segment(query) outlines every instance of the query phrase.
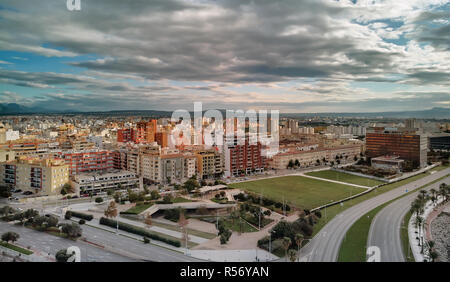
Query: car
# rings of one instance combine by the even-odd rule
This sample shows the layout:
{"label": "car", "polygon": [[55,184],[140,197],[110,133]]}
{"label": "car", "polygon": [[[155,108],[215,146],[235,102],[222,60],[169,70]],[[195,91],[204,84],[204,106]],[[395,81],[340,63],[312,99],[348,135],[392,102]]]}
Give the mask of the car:
{"label": "car", "polygon": [[13,191],[15,192],[13,193],[19,193],[23,191],[21,189],[17,189]]}
{"label": "car", "polygon": [[26,191],[21,194],[26,195],[31,195],[34,193],[30,191]]}

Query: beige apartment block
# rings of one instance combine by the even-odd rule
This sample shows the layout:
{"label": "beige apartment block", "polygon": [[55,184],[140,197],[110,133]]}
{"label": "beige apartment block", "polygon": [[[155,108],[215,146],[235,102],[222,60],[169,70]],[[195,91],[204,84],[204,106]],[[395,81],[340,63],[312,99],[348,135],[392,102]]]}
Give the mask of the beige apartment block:
{"label": "beige apartment block", "polygon": [[328,161],[326,162],[336,161],[336,156],[342,156],[341,163],[353,162],[356,155],[358,158],[361,151],[361,145],[352,145],[350,146],[344,146],[332,148],[324,148],[306,151],[295,151],[283,153],[278,154],[274,156],[271,163],[271,167],[275,169],[286,169],[291,159],[293,161],[298,160],[301,167],[308,167],[315,166],[318,162],[323,163],[323,160]]}
{"label": "beige apartment block", "polygon": [[59,194],[63,185],[69,182],[69,166],[65,164],[64,160],[56,159],[43,159],[25,158],[23,157],[18,160],[11,161],[0,164],[0,175],[2,183],[25,191],[30,191],[38,195],[52,195]]}

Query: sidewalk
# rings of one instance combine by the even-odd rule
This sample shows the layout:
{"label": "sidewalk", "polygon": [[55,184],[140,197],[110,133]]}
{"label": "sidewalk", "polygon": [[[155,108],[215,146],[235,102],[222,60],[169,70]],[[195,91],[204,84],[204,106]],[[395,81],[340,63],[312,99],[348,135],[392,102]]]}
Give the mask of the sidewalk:
{"label": "sidewalk", "polygon": [[264,250],[260,249],[250,249],[248,250],[190,250],[189,253],[193,257],[210,261],[219,262],[253,262],[258,261],[262,262],[271,261],[280,258]]}
{"label": "sidewalk", "polygon": [[[415,262],[422,262],[426,259],[429,260],[421,253],[422,247],[419,243],[423,240],[420,238],[424,237],[423,241],[425,242],[429,240],[424,232],[429,232],[425,229],[429,229],[427,223],[428,225],[428,219],[430,215],[435,211],[436,206],[430,201],[425,204],[424,212],[421,216],[426,220],[422,227],[416,228],[415,226],[416,214],[412,215],[408,224],[408,233],[409,243],[414,256]],[[439,198],[437,201],[437,205],[441,203],[443,199]],[[419,240],[415,238],[419,236]],[[414,233],[417,231],[419,233]]]}
{"label": "sidewalk", "polygon": [[369,189],[373,187],[359,185],[345,182],[339,181],[323,178],[307,175],[303,173],[300,173],[299,176],[301,176],[318,180],[324,181],[331,182],[344,185],[358,187],[358,188]]}

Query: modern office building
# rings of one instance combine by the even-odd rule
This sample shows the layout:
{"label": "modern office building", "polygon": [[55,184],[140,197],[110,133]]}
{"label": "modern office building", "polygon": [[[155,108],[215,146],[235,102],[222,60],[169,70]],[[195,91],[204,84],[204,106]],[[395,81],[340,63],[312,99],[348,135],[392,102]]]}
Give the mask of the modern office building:
{"label": "modern office building", "polygon": [[73,179],[72,184],[75,189],[75,191],[81,194],[86,194],[90,192],[96,193],[100,192],[104,192],[111,189],[116,190],[120,189],[137,188],[139,187],[139,179],[135,173],[129,171],[117,170],[112,170],[107,172],[84,173],[77,175],[75,175]]}
{"label": "modern office building", "polygon": [[413,130],[391,128],[390,130],[383,127],[376,127],[367,130],[366,137],[366,156],[373,158],[388,155],[395,155],[404,160],[412,162],[413,167],[422,167],[426,166],[427,160],[427,138],[423,135],[417,133]]}
{"label": "modern office building", "polygon": [[445,135],[447,136],[429,136],[429,148],[433,150],[450,150],[450,135]]}

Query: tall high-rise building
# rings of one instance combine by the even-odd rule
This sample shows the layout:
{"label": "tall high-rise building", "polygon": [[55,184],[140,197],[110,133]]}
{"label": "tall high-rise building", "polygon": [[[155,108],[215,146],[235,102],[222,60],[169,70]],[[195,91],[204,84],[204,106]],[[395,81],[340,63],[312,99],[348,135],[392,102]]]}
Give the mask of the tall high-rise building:
{"label": "tall high-rise building", "polygon": [[153,119],[147,122],[145,121],[138,122],[136,126],[136,138],[135,142],[138,143],[149,142],[147,143],[154,142],[155,142],[155,137],[157,129],[157,120]]}

